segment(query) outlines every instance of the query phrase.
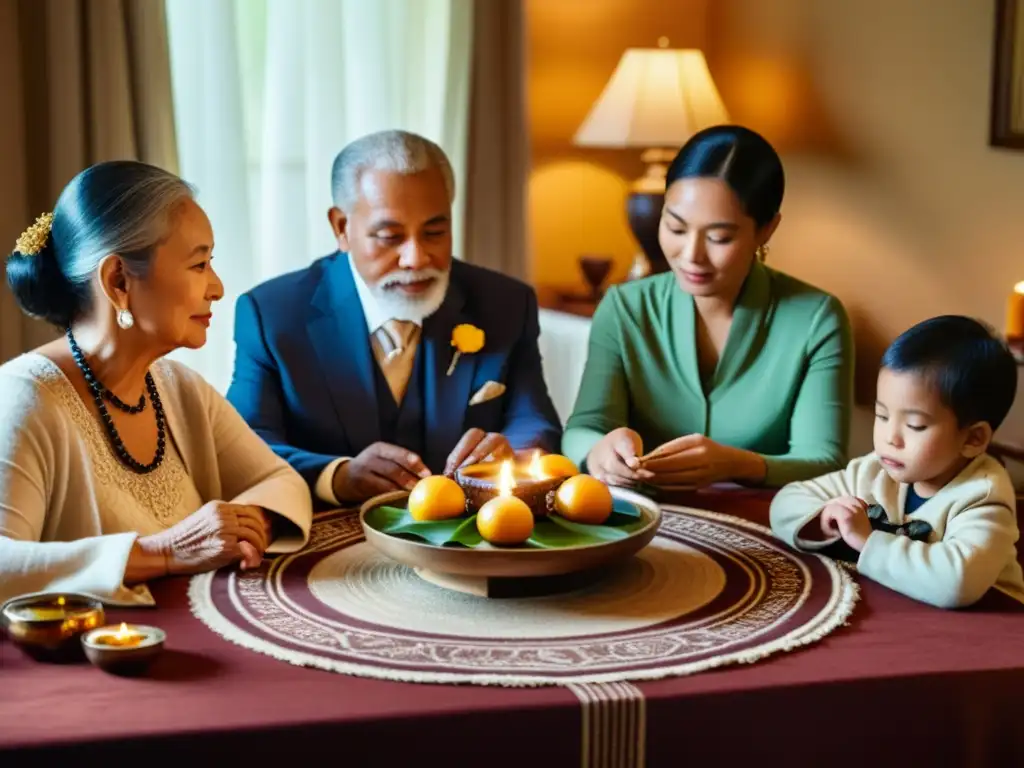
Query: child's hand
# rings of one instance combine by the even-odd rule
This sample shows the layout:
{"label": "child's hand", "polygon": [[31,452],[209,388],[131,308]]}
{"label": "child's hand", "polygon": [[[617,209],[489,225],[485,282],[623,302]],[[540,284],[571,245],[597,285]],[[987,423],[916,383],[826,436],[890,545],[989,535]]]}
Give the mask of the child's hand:
{"label": "child's hand", "polygon": [[867,513],[867,502],[855,497],[839,497],[829,502],[820,513],[820,523],[823,534],[827,536],[840,535],[845,542],[857,552],[862,551],[868,537],[873,532]]}

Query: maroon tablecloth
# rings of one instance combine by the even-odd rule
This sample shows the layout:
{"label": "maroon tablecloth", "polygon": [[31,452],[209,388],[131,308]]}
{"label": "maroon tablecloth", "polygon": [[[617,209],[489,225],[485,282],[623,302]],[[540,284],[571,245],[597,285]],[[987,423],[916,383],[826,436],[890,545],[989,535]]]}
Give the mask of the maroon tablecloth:
{"label": "maroon tablecloth", "polygon": [[[0,764],[7,768],[43,758],[174,759],[195,761],[329,758],[347,766],[410,764],[411,759],[444,758],[446,765],[580,766],[582,708],[575,694],[564,688],[519,689],[389,683],[300,668],[228,644],[190,615],[183,578],[153,585],[159,609],[109,612],[111,620],[157,624],[169,632],[168,651],[147,679],[119,679],[84,665],[54,666],[32,662],[0,638]],[[1024,765],[1024,730],[1020,713],[1024,687],[1024,607],[995,592],[966,612],[943,611],[921,605],[861,578],[862,596],[850,624],[814,645],[747,666],[735,666],[691,676],[637,684],[645,699],[647,765],[744,765],[744,760],[769,765]],[[767,522],[767,495],[754,491],[711,491],[672,500]]]}

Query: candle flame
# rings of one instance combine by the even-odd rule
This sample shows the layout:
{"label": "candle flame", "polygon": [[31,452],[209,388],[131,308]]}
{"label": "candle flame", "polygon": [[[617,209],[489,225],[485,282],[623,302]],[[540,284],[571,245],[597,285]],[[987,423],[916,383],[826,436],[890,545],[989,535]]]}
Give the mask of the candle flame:
{"label": "candle flame", "polygon": [[117,637],[122,638],[128,637],[131,633],[127,627],[126,623],[122,622],[119,629],[117,633]]}
{"label": "candle flame", "polygon": [[1021,281],[1014,285],[1014,292],[1018,294],[1024,294],[1024,281]]}
{"label": "candle flame", "polygon": [[529,470],[530,475],[535,479],[540,480],[545,479],[541,466],[540,460],[541,456],[541,451],[537,450],[534,453],[530,463]]}
{"label": "candle flame", "polygon": [[499,496],[512,496],[515,485],[513,465],[511,461],[507,460],[503,462],[500,470],[498,482]]}

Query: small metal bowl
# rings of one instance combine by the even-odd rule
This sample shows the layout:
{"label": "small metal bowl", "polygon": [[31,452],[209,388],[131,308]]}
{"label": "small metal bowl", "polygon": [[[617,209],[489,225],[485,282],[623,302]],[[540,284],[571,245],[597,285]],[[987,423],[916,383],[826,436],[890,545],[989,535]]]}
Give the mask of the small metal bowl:
{"label": "small metal bowl", "polygon": [[[467,511],[472,514],[476,512],[489,500],[499,495],[498,480],[502,462],[498,461],[471,465],[456,471],[455,480],[463,490],[467,500]],[[522,466],[516,465],[514,472],[515,485],[512,491],[513,495],[519,498],[529,506],[535,517],[547,515],[552,509],[554,491],[567,479],[563,477],[538,479],[529,474]]]}
{"label": "small metal bowl", "polygon": [[82,659],[80,637],[86,632],[104,624],[105,615],[102,603],[94,598],[74,593],[42,593],[17,597],[7,601],[0,609],[0,618],[11,640],[28,655],[40,661],[61,662],[77,661]]}
{"label": "small metal bowl", "polygon": [[156,627],[141,625],[131,625],[131,629],[136,633],[143,635],[143,639],[135,645],[121,645],[109,641],[110,637],[117,635],[118,627],[114,626],[102,627],[93,630],[81,636],[81,645],[88,660],[95,666],[109,673],[124,676],[135,676],[143,673],[163,651],[167,633]]}

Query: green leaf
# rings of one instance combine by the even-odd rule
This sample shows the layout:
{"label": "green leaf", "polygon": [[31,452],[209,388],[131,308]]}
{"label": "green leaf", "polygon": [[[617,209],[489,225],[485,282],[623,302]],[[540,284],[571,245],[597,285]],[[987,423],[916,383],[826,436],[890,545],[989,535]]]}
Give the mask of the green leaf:
{"label": "green leaf", "polygon": [[475,514],[463,519],[462,523],[454,532],[451,539],[448,543],[453,544],[457,544],[472,548],[482,543],[483,539],[478,530],[476,524],[476,516]]}
{"label": "green leaf", "polygon": [[[591,525],[573,522],[556,515],[538,518],[532,534],[523,546],[547,549],[586,546],[625,538],[646,524],[640,509],[630,502],[616,499],[612,514],[603,525]],[[365,517],[367,524],[383,533],[422,541],[438,546],[459,546],[474,548],[485,543],[476,526],[476,515],[439,521],[414,521],[404,507],[380,506],[369,511]]]}
{"label": "green leaf", "polygon": [[375,529],[384,532],[387,527],[405,519],[411,520],[406,508],[383,505],[372,508],[368,511],[365,516],[366,523]]}
{"label": "green leaf", "polygon": [[525,543],[531,547],[547,549],[571,547],[595,542],[588,539],[584,541],[579,534],[554,522],[552,517],[537,521],[530,537]]}
{"label": "green leaf", "polygon": [[595,543],[599,541],[612,541],[629,537],[628,526],[593,525],[574,522],[553,514],[549,519],[552,524],[571,532],[581,540],[586,539],[588,543]]}
{"label": "green leaf", "polygon": [[631,502],[616,498],[613,503],[613,511],[603,525],[608,526],[617,527],[624,526],[643,519],[642,513],[639,507]]}
{"label": "green leaf", "polygon": [[372,527],[388,535],[405,536],[423,540],[436,546],[442,546],[452,543],[456,543],[471,547],[479,543],[481,539],[475,525],[475,515],[468,518],[462,517],[437,521],[415,521],[405,508],[384,506],[375,508],[366,514],[366,521]]}
{"label": "green leaf", "polygon": [[616,497],[613,501],[613,514],[619,514],[634,519],[638,519],[642,518],[642,513],[639,507],[632,502],[622,499]]}
{"label": "green leaf", "polygon": [[465,521],[461,518],[452,520],[436,521],[411,521],[407,524],[390,526],[382,532],[396,536],[407,535],[424,540],[436,546],[443,546],[451,542],[455,534]]}

